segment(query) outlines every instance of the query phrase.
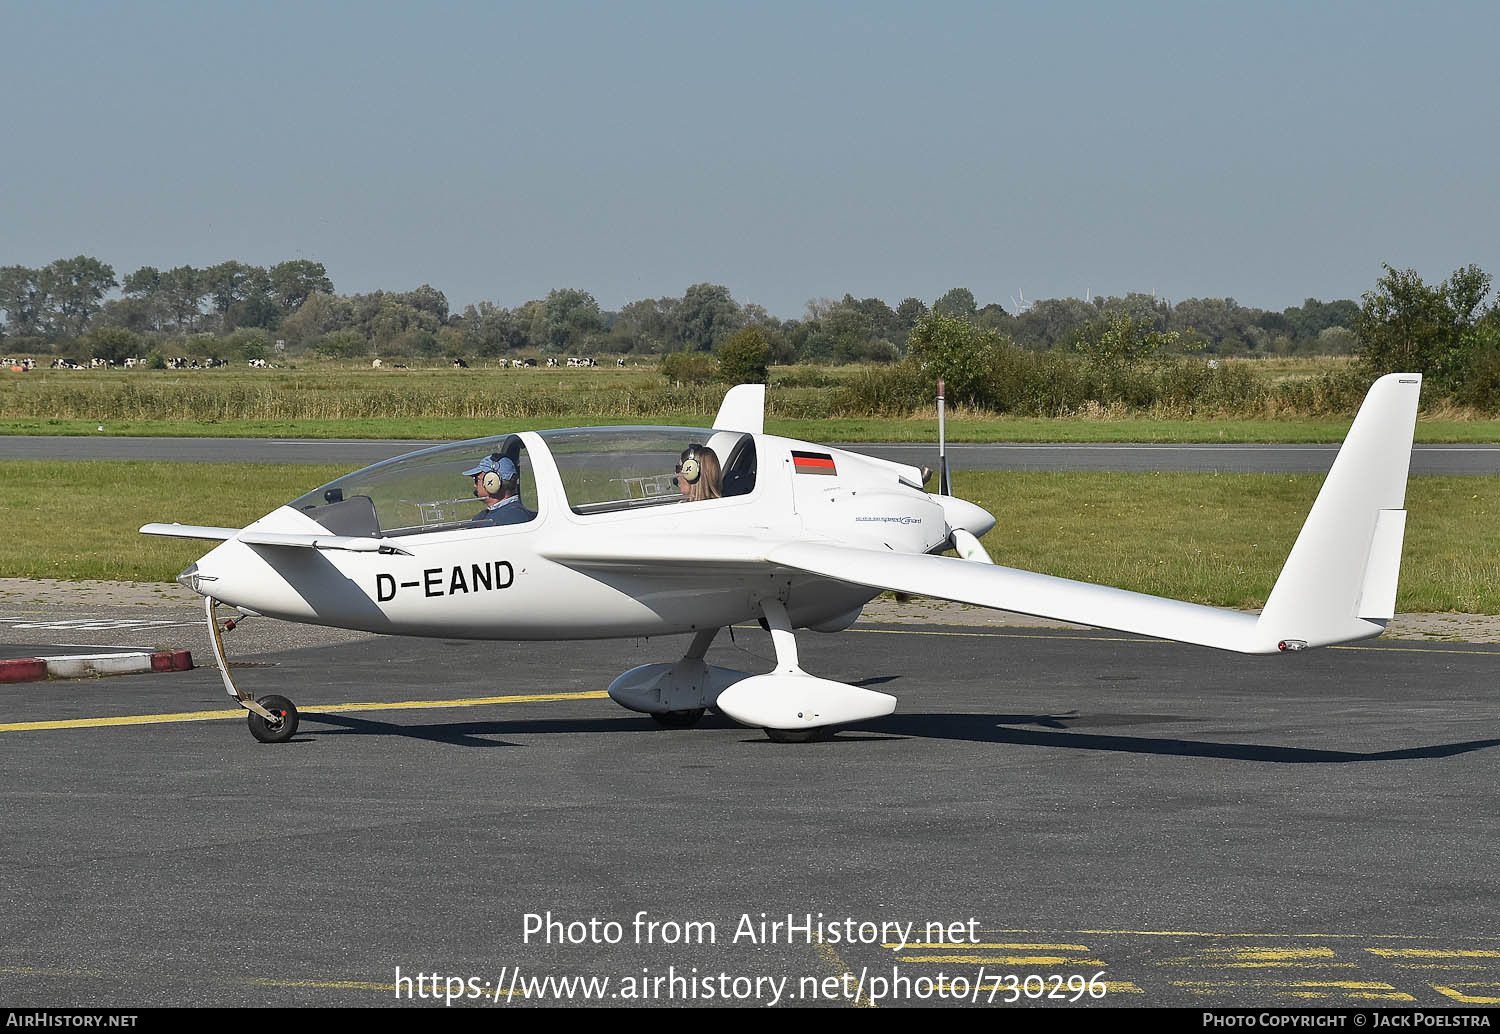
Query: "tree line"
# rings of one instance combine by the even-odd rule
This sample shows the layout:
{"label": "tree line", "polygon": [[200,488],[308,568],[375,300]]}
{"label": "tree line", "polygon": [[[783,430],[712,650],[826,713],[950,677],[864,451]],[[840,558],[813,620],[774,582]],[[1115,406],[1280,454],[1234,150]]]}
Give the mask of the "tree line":
{"label": "tree line", "polygon": [[[994,301],[981,306],[971,290],[956,286],[929,304],[911,296],[892,307],[880,298],[814,299],[799,319],[779,319],[757,303],[737,301],[726,285],[695,283],[679,297],[647,298],[607,311],[585,290],[564,287],[510,309],[484,300],[454,313],[442,291],[426,283],[411,290],[339,294],[322,263],[298,258],[263,267],[230,260],[210,267],[140,268],[118,280],[113,267],[83,254],[39,267],[0,266],[0,342],[7,351],[112,359],[155,352],[222,358],[262,358],[280,341],[288,353],[346,358],[372,355],[501,357],[518,352],[561,354],[719,355],[732,340],[732,364],[747,354],[768,363],[898,363],[907,356],[919,324],[934,315],[958,320],[989,341],[1031,351],[1083,356],[1193,355],[1360,354],[1373,367],[1401,366],[1437,376],[1450,386],[1487,380],[1480,372],[1497,317],[1488,274],[1471,265],[1430,286],[1412,271],[1389,268],[1362,301],[1309,299],[1278,312],[1240,305],[1232,298],[1192,298],[1172,303],[1153,294],[1047,299],[1009,309]],[[704,368],[679,363],[679,372]]]}
{"label": "tree line", "polygon": [[1090,329],[1124,313],[1173,339],[1179,349],[1224,355],[1348,353],[1355,349],[1354,327],[1360,306],[1351,300],[1307,302],[1278,312],[1240,305],[1232,298],[1192,298],[1173,304],[1152,295],[1047,299],[1009,310],[994,301],[981,306],[968,288],[954,287],[930,304],[910,296],[893,307],[876,297],[811,300],[800,318],[780,319],[755,302],[739,302],[724,284],[693,284],[679,297],[647,298],[607,311],[585,290],[564,287],[510,309],[485,300],[453,312],[444,293],[426,283],[412,290],[338,294],[322,263],[298,259],[263,267],[231,260],[210,267],[140,268],[120,278],[105,261],[83,255],[39,267],[0,266],[0,339],[8,351],[54,352],[92,359],[162,348],[197,355],[260,357],[278,340],[288,350],[343,358],[371,354],[427,356],[501,356],[511,352],[647,354],[715,351],[736,332],[753,327],[765,338],[772,363],[896,362],[906,354],[909,335],[920,319],[931,312],[958,317],[1030,349],[1068,349]]}

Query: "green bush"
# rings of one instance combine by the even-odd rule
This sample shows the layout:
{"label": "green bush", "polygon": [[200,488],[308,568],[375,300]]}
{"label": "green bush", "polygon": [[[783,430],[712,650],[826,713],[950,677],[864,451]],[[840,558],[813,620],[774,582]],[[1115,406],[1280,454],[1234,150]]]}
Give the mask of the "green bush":
{"label": "green bush", "polygon": [[719,372],[719,366],[710,356],[700,353],[685,351],[665,354],[660,363],[662,372],[670,383],[692,385],[706,384],[715,380]]}
{"label": "green bush", "polygon": [[768,383],[768,361],[771,347],[765,336],[759,328],[751,326],[741,329],[724,341],[717,351],[720,379],[732,384],[751,383]]}
{"label": "green bush", "polygon": [[980,331],[960,316],[944,315],[935,311],[919,319],[909,337],[908,360],[923,372],[925,380],[935,388],[938,379],[944,380],[948,400],[981,407],[990,404],[986,384],[997,357],[995,353],[1009,343],[994,331]]}

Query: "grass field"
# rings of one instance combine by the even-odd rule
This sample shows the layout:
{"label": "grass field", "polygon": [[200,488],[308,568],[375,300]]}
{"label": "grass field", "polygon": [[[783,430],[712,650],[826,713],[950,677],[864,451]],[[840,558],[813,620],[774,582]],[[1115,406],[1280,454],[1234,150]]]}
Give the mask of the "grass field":
{"label": "grass field", "polygon": [[[984,541],[997,563],[1206,603],[1242,607],[1262,605],[1322,479],[1315,476],[992,472],[959,472],[955,491],[989,509],[1000,522]],[[87,580],[167,581],[207,550],[208,543],[140,536],[135,529],[153,520],[238,527],[342,472],[344,467],[296,465],[0,461],[0,494],[8,529],[0,544],[0,575]],[[1408,495],[1409,518],[1398,607],[1402,611],[1500,612],[1500,478],[1424,477],[1411,479]]]}
{"label": "grass field", "polygon": [[[726,385],[669,386],[654,367],[503,370],[497,368],[396,370],[315,363],[284,370],[223,369],[191,371],[116,370],[0,372],[0,434],[55,435],[114,435],[462,439],[529,428],[628,423],[704,425],[715,415]],[[1021,418],[952,408],[947,432],[953,441],[1318,442],[1340,441],[1351,417],[1240,413],[1175,420],[1159,414],[1100,409],[1053,419]],[[860,372],[858,367],[776,368],[767,402],[768,431],[813,441],[935,441],[935,408],[919,414],[853,412],[837,386]],[[1428,409],[1418,423],[1418,440],[1431,443],[1500,442],[1500,421],[1442,409]],[[1347,360],[1254,361],[1257,375],[1269,381],[1296,380],[1328,371]]]}

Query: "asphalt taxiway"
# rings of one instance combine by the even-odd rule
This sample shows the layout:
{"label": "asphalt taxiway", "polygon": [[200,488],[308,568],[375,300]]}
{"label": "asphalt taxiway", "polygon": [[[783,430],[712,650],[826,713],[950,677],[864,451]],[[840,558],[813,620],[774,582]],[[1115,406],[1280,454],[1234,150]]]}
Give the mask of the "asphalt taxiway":
{"label": "asphalt taxiway", "polygon": [[[1309,444],[949,443],[949,459],[955,470],[1109,471],[1116,472],[1176,471],[1208,473],[1326,473],[1339,449],[1338,444]],[[253,462],[346,464],[353,469],[440,443],[435,441],[347,439],[140,438],[100,435],[96,436],[0,436],[0,459],[158,460],[166,456],[177,462]],[[1412,450],[1411,474],[1487,476],[1500,473],[1500,444],[1418,445]],[[936,443],[832,443],[840,448],[918,466],[937,466],[938,453]]]}
{"label": "asphalt taxiway", "polygon": [[[897,695],[898,713],[808,745],[781,745],[714,715],[692,730],[664,730],[602,697],[609,679],[629,666],[676,657],[684,639],[512,645],[379,637],[252,620],[228,637],[236,677],[257,693],[284,692],[303,709],[302,731],[289,745],[256,744],[213,670],[0,687],[0,919],[0,1000],[5,1006],[434,1004],[414,975],[460,978],[461,1002],[505,1007],[590,1000],[716,1004],[724,992],[763,1005],[782,978],[780,1004],[933,1004],[983,980],[976,1004],[1004,1004],[1010,975],[1043,977],[1048,995],[1015,1003],[1069,1008],[1068,977],[1097,978],[1095,1005],[1461,1005],[1500,1001],[1500,897],[1493,876],[1500,724],[1495,717],[1497,645],[1388,642],[1256,659],[1097,631],[861,624],[842,634],[798,636],[807,670]],[[209,656],[190,607],[9,606],[0,617],[0,641],[12,648],[175,645]],[[811,944],[797,933],[734,939],[745,923],[787,923],[913,923],[911,938]],[[764,671],[773,656],[764,632],[744,627],[714,643],[711,663]],[[570,942],[589,919],[620,923],[621,943]],[[545,977],[608,978],[605,985],[525,989]],[[662,943],[676,925],[711,932],[714,943]],[[526,935],[527,916],[551,913],[562,936]],[[638,944],[637,914],[659,933]],[[963,926],[927,936],[927,922]]]}

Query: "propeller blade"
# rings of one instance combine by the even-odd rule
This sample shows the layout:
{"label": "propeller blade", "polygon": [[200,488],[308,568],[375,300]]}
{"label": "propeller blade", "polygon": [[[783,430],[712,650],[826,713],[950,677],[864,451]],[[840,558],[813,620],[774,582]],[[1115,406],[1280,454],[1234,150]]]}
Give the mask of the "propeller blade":
{"label": "propeller blade", "polygon": [[952,532],[955,549],[961,559],[989,565],[993,565],[993,561],[976,536],[963,528],[955,528]]}

